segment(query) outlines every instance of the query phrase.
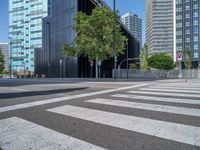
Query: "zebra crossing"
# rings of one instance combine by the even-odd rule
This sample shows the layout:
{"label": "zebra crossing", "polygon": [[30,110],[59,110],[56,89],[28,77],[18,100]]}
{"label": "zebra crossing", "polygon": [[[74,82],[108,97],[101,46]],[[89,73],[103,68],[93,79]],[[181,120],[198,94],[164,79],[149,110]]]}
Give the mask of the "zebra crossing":
{"label": "zebra crossing", "polygon": [[[185,144],[189,145],[193,148],[200,149],[200,125],[192,125],[189,123],[185,124],[174,121],[161,120],[149,117],[143,117],[132,114],[134,113],[127,114],[116,112],[113,110],[104,110],[98,107],[91,108],[86,105],[97,106],[101,105],[103,107],[109,106],[108,108],[117,108],[138,110],[141,112],[146,111],[150,112],[165,113],[169,115],[174,114],[178,116],[192,117],[199,121],[200,117],[200,85],[192,85],[180,83],[181,84],[153,85],[146,87],[142,87],[136,90],[134,89],[126,89],[123,91],[114,92],[104,99],[99,95],[94,98],[88,98],[82,102],[84,105],[79,106],[70,104],[46,109],[47,112],[68,117],[79,119],[85,121],[115,128],[141,134],[145,136],[147,135],[153,138],[158,138],[179,143],[180,144]],[[0,135],[4,135],[0,137],[0,148],[6,149],[14,149],[12,145],[18,145],[18,149],[25,147],[32,148],[36,145],[37,149],[59,150],[65,148],[71,150],[98,150],[109,149],[101,144],[96,145],[74,137],[64,134],[58,132],[40,125],[15,117],[0,120]],[[17,139],[19,134],[22,135],[19,142]],[[32,140],[36,141],[33,143],[30,141]],[[50,135],[53,137],[49,139]],[[21,145],[25,140],[26,142]]]}
{"label": "zebra crossing", "polygon": [[86,142],[58,132],[52,130],[36,124],[16,117],[12,117],[12,118],[5,119],[0,121],[0,134],[1,132],[0,141],[0,148],[2,147],[3,150],[25,150],[29,149],[42,150],[40,149],[49,150],[61,150],[65,149],[72,150],[70,149],[81,150],[105,150],[105,149]]}

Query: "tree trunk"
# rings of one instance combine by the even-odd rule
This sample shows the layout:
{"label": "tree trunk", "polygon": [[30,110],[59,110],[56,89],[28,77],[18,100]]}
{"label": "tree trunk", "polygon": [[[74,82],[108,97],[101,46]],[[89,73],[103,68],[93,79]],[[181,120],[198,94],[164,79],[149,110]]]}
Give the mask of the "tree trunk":
{"label": "tree trunk", "polygon": [[96,58],[96,64],[95,62],[96,66],[95,64],[96,68],[96,79],[98,79],[98,55]]}

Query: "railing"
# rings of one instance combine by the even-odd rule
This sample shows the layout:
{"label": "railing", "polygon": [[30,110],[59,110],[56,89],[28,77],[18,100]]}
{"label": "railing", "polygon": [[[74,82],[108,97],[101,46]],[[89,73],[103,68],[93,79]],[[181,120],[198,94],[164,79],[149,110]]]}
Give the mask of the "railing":
{"label": "railing", "polygon": [[[200,70],[182,70],[182,74],[180,74],[179,70],[147,70],[133,69],[117,69],[117,78],[133,78],[150,79],[200,79]],[[114,74],[114,71],[113,72]]]}

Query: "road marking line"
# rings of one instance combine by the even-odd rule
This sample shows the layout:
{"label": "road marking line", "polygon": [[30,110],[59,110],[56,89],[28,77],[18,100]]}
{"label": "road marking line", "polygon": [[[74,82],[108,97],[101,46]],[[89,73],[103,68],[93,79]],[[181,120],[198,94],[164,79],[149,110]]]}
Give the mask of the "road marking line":
{"label": "road marking line", "polygon": [[152,88],[165,89],[172,89],[185,90],[189,90],[187,91],[194,90],[200,90],[200,86],[199,88],[191,88],[187,87],[189,88],[185,87],[167,87],[153,86],[149,86],[151,87],[147,87],[151,89]]}
{"label": "road marking line", "polygon": [[165,85],[159,85],[159,87],[169,87],[167,88],[173,87],[177,87],[190,88],[200,88],[200,85],[198,86],[186,84],[183,85],[179,84],[181,85],[176,84],[178,85],[170,85],[172,84],[168,85],[169,84]]}
{"label": "road marking line", "polygon": [[44,100],[33,102],[20,104],[8,106],[0,108],[0,113],[14,110],[27,108],[36,106],[48,104],[53,103],[64,101],[70,100],[72,99],[81,98],[85,97],[98,95],[103,94],[115,92],[123,90],[127,90],[129,89],[136,88],[144,86],[146,86],[149,84],[139,84],[141,85],[136,85],[125,87],[113,89],[106,90],[94,92],[81,94],[71,96],[67,96],[63,97],[50,99],[48,100]]}
{"label": "road marking line", "polygon": [[129,98],[139,100],[149,100],[153,101],[166,102],[178,103],[191,104],[200,104],[200,101],[199,100],[185,99],[172,98],[160,97],[146,96],[142,96],[127,94],[117,94],[110,96],[112,97],[125,98]]}
{"label": "road marking line", "polygon": [[53,150],[68,149],[81,150],[85,149],[90,150],[105,150],[105,149],[81,140],[75,138],[58,132],[47,128],[28,121],[15,117],[11,117],[13,118],[9,118],[1,120],[0,121],[0,147],[5,150],[18,149],[20,150],[25,149],[44,149]]}
{"label": "road marking line", "polygon": [[137,94],[145,94],[150,95],[165,96],[173,96],[180,97],[178,96],[182,97],[195,98],[200,98],[200,95],[188,94],[173,93],[167,92],[157,92],[143,91],[128,91],[128,93]]}
{"label": "road marking line", "polygon": [[11,89],[15,91],[20,91],[25,92],[29,91],[29,90],[17,88],[13,88],[15,89]]}
{"label": "road marking line", "polygon": [[63,115],[77,118],[89,121],[106,125],[119,128],[128,130],[145,134],[162,138],[175,141],[193,145],[200,146],[200,127],[196,127],[187,125],[168,122],[150,119],[137,117],[126,115],[108,112],[91,109],[72,106],[67,105],[65,106],[49,109],[48,111]]}
{"label": "road marking line", "polygon": [[195,90],[191,91],[183,90],[169,89],[165,89],[153,88],[147,88],[149,89],[145,88],[143,88],[139,90],[146,91],[153,91],[166,92],[176,92],[183,93],[187,93],[200,94],[200,91],[193,91]]}
{"label": "road marking line", "polygon": [[200,109],[190,108],[182,107],[170,106],[154,104],[139,103],[135,102],[122,101],[118,100],[105,99],[97,98],[99,99],[94,99],[86,101],[86,102],[100,104],[115,106],[130,108],[140,109],[145,110],[155,111],[169,113],[184,115],[199,117],[200,117]]}

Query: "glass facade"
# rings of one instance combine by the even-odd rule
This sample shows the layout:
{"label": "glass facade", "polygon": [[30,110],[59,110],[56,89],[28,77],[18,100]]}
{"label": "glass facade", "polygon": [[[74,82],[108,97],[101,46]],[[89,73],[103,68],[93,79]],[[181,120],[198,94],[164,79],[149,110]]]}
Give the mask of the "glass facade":
{"label": "glass facade", "polygon": [[193,59],[193,66],[200,66],[199,62],[200,52],[200,23],[200,1],[198,0],[176,0],[176,51],[181,51],[186,48],[191,50]]}
{"label": "glass facade", "polygon": [[12,71],[19,73],[22,72],[29,72],[33,73],[34,71],[34,50],[37,48],[41,48],[42,46],[42,18],[47,16],[48,12],[48,5],[47,0],[9,0],[9,40],[10,44],[9,48],[11,60]]}
{"label": "glass facade", "polygon": [[8,43],[0,43],[0,49],[2,50],[4,57],[4,64],[5,62],[4,67],[5,67],[4,70],[9,71],[9,56],[8,47]]}

